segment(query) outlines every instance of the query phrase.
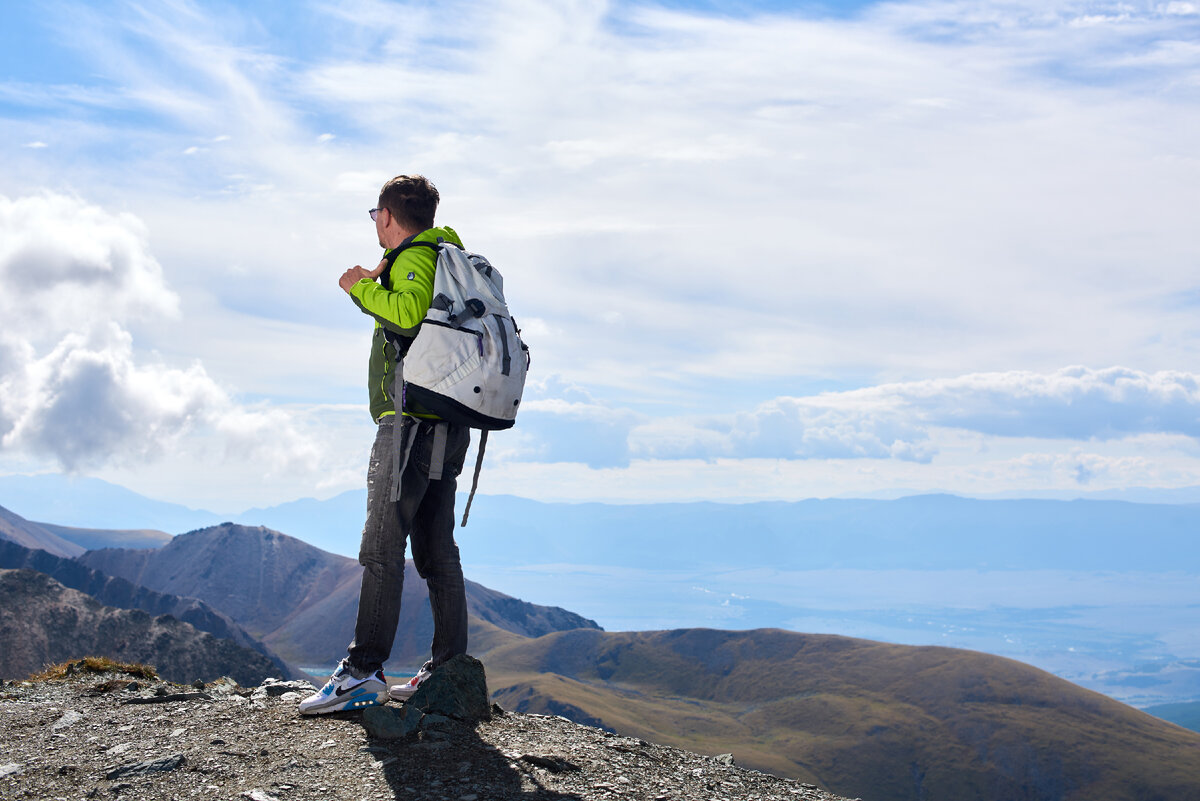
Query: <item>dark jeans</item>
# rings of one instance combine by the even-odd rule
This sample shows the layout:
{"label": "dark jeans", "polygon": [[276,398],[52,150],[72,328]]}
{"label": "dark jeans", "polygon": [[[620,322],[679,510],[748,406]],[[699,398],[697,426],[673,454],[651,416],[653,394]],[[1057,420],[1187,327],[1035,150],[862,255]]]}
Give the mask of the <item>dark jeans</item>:
{"label": "dark jeans", "polygon": [[[347,650],[350,669],[361,676],[381,669],[392,649],[400,612],[407,541],[411,540],[413,561],[419,575],[426,580],[434,624],[431,663],[435,666],[467,650],[467,615],[464,582],[458,547],[453,537],[456,482],[469,444],[469,430],[463,426],[448,425],[442,480],[429,479],[435,423],[388,416],[380,421],[369,464],[367,517],[362,536],[359,559],[364,568],[354,640]],[[394,448],[401,446],[401,434],[415,437],[402,478],[400,501],[390,501]]]}

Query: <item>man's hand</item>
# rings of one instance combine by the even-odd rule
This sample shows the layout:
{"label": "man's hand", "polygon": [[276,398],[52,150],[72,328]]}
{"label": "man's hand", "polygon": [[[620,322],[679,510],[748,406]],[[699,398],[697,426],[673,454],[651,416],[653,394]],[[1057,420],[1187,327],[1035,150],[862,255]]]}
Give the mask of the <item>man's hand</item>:
{"label": "man's hand", "polygon": [[357,265],[345,271],[339,280],[339,285],[348,295],[352,286],[364,278],[373,280],[379,276],[386,267],[387,261],[385,257],[373,271],[367,271],[362,266]]}

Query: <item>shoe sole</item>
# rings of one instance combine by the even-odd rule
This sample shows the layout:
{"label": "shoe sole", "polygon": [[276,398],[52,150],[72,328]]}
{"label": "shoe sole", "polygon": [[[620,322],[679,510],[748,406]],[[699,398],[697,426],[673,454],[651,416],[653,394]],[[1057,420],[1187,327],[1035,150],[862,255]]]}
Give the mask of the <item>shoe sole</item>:
{"label": "shoe sole", "polygon": [[343,711],[351,711],[384,704],[387,700],[387,693],[371,693],[364,696],[355,696],[348,699],[332,699],[329,703],[299,710],[301,715],[312,715],[325,714]]}

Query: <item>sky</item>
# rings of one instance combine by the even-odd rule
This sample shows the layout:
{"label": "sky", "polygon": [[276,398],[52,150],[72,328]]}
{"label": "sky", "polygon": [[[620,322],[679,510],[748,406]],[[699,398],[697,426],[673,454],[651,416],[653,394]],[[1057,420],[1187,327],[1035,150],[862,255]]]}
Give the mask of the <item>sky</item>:
{"label": "sky", "polygon": [[154,498],[230,512],[362,488],[372,435],[365,385],[371,323],[336,286],[345,268],[381,257],[367,210],[393,174],[422,172],[441,189],[439,218],[504,273],[509,304],[531,350],[532,370],[516,428],[490,438],[480,490],[550,501],[740,501],[917,492],[1082,494],[1106,490],[1200,486],[1200,2],[531,2],[145,2],[30,2],[6,6],[0,59],[0,474],[56,472],[100,477]]}

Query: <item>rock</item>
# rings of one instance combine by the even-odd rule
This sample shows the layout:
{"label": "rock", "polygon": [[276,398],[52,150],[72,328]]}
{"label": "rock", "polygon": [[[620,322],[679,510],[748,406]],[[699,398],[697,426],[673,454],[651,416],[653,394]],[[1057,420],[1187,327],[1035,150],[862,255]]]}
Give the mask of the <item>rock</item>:
{"label": "rock", "polygon": [[714,760],[726,766],[731,766],[735,765],[732,753],[726,753],[715,756]]}
{"label": "rock", "polygon": [[279,801],[276,797],[259,788],[257,788],[241,793],[240,797],[250,799],[250,801]]}
{"label": "rock", "polygon": [[525,754],[519,757],[520,761],[528,763],[547,770],[553,773],[560,773],[580,770],[579,766],[559,757],[551,755],[545,756],[534,754]]}
{"label": "rock", "polygon": [[57,732],[69,727],[83,720],[83,714],[73,710],[68,710],[53,724],[52,729]]}
{"label": "rock", "polygon": [[187,762],[184,754],[176,754],[169,757],[156,760],[150,760],[118,768],[106,774],[106,779],[111,781],[132,776],[171,771],[183,766]]}
{"label": "rock", "polygon": [[8,763],[0,766],[0,778],[4,778],[13,775],[19,774],[22,770],[22,766],[17,763]]}
{"label": "rock", "polygon": [[480,661],[468,655],[458,655],[437,667],[405,704],[405,708],[414,708],[426,713],[436,714],[464,721],[491,720],[491,711],[484,668]]}
{"label": "rock", "polygon": [[312,693],[315,689],[312,684],[302,681],[283,681],[269,678],[253,691],[253,698],[277,697],[289,692],[295,692],[307,695]]}
{"label": "rock", "polygon": [[381,739],[398,739],[410,735],[419,730],[423,713],[418,709],[406,704],[399,708],[383,706],[369,707],[363,710],[362,719],[363,725],[369,736]]}

